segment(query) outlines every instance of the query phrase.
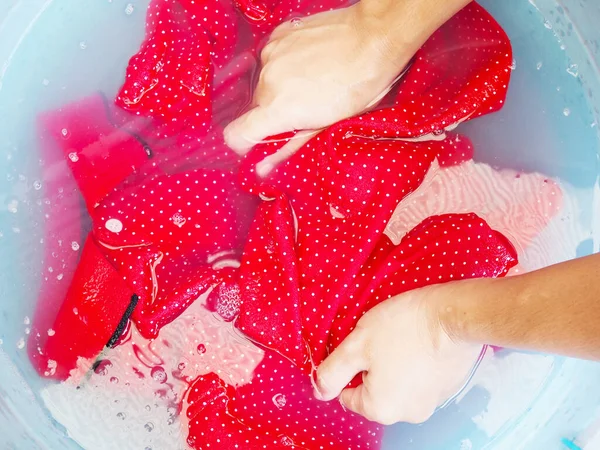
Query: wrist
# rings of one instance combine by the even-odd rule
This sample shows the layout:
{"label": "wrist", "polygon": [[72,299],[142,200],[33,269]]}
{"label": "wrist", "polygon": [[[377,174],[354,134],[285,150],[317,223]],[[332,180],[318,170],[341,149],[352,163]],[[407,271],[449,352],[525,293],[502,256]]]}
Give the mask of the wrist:
{"label": "wrist", "polygon": [[436,30],[472,0],[362,0],[353,6],[354,19],[358,30],[364,40],[373,52],[380,55],[385,62],[395,64],[401,71],[418,50]]}
{"label": "wrist", "polygon": [[392,5],[388,7],[383,2],[368,0],[362,0],[351,7],[353,15],[354,24],[365,52],[377,60],[377,63],[392,66],[399,72],[403,70],[406,65],[434,30],[428,30],[425,25],[417,27],[415,22],[402,23],[408,18],[403,17],[401,6],[403,2],[399,2],[400,6]]}
{"label": "wrist", "polygon": [[450,339],[456,342],[481,345],[495,343],[490,341],[489,328],[491,324],[487,318],[494,315],[492,310],[497,303],[502,301],[501,292],[507,290],[505,283],[510,280],[501,278],[497,279],[484,278],[460,281],[434,286],[434,291],[430,299],[430,306],[433,319]]}

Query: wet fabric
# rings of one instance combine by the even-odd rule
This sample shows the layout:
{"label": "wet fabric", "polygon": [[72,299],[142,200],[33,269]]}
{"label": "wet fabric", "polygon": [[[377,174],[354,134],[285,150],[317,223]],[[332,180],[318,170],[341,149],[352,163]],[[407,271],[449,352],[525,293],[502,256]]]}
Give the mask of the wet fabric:
{"label": "wet fabric", "polygon": [[[421,286],[467,278],[504,276],[517,260],[513,245],[474,213],[427,216],[395,245],[383,232],[398,204],[419,188],[434,161],[448,167],[469,159],[471,148],[459,139],[443,139],[459,123],[499,109],[504,101],[512,62],[509,40],[492,18],[474,3],[437,32],[417,54],[405,76],[377,110],[336,124],[317,136],[264,180],[255,176],[254,164],[278,149],[294,133],[276,137],[276,142],[259,145],[242,161],[222,143],[221,121],[235,114],[230,104],[249,96],[252,80],[247,57],[285,16],[316,12],[314,2],[239,3],[156,0],[149,7],[145,42],[127,67],[124,83],[113,104],[98,94],[40,118],[47,146],[60,149],[84,200],[92,225],[66,296],[43,301],[57,312],[50,335],[29,348],[39,372],[61,379],[85,359],[91,368],[93,360],[107,345],[116,345],[130,319],[144,338],[160,337],[160,329],[180,316],[202,294],[209,293],[206,305],[266,351],[250,383],[234,388],[212,373],[192,380],[184,414],[189,422],[189,444],[195,448],[379,448],[382,429],[342,409],[337,402],[322,403],[312,399],[312,370],[348,335],[364,312],[387,298]],[[37,327],[50,321],[41,311]],[[319,6],[325,9],[342,6],[332,2]]]}

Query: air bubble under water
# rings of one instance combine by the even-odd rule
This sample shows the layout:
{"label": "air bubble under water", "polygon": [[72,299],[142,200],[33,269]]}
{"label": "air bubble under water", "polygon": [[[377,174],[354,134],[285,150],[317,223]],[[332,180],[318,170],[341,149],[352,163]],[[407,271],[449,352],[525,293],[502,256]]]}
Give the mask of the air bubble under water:
{"label": "air bubble under water", "polygon": [[280,393],[273,396],[272,400],[274,404],[278,409],[282,409],[286,405],[287,401],[287,399],[285,395]]}
{"label": "air bubble under water", "polygon": [[18,207],[19,203],[18,200],[14,199],[10,199],[12,200],[9,200],[7,206],[7,210],[11,213],[16,214],[18,211]]}
{"label": "air bubble under water", "polygon": [[159,366],[155,367],[151,370],[151,377],[156,381],[161,384],[164,384],[167,380],[167,375],[165,371],[162,367]]}
{"label": "air bubble under water", "polygon": [[578,65],[576,64],[571,64],[567,70],[568,73],[574,77],[577,77],[578,75]]}
{"label": "air bubble under water", "polygon": [[171,219],[174,224],[180,228],[186,223],[187,219],[178,212],[173,215]]}

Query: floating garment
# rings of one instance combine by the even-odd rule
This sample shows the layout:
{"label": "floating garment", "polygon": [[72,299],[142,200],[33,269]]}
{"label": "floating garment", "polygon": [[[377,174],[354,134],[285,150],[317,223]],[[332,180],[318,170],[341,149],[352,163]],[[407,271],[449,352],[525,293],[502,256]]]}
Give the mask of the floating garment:
{"label": "floating garment", "polygon": [[[499,109],[504,101],[512,60],[509,40],[492,18],[476,4],[469,6],[435,34],[417,54],[404,77],[377,110],[337,123],[317,136],[265,179],[256,177],[255,164],[278,149],[294,133],[276,137],[275,142],[258,146],[241,162],[223,145],[220,121],[232,113],[228,101],[249,94],[251,73],[233,69],[248,58],[239,52],[256,52],[258,43],[287,15],[316,12],[313,2],[266,4],[242,2],[236,5],[249,21],[232,14],[232,5],[214,1],[155,0],[149,8],[146,38],[139,53],[132,58],[115,105],[108,105],[98,96],[51,115],[43,120],[47,136],[63,150],[93,221],[73,282],[53,325],[54,334],[40,347],[35,359],[39,372],[46,374],[49,360],[59,367],[51,375],[63,379],[81,358],[91,361],[108,344],[113,345],[129,317],[143,337],[156,338],[161,328],[176,319],[202,294],[212,289],[206,304],[266,351],[250,383],[235,389],[213,373],[194,380],[188,396],[189,443],[196,448],[379,448],[382,428],[343,410],[336,402],[322,403],[312,399],[312,370],[339,344],[365,312],[386,298],[424,285],[467,278],[504,276],[517,260],[511,243],[474,214],[448,214],[424,218],[395,246],[383,233],[397,205],[420,186],[435,160],[447,167],[470,159],[470,148],[444,137],[459,123]],[[70,345],[76,304],[80,301],[87,318],[74,328],[86,337],[76,346]],[[102,280],[116,280],[110,290],[98,285],[94,268],[102,268]],[[92,304],[85,305],[86,290],[96,287]],[[256,38],[250,49],[243,39],[251,34]],[[341,6],[333,1],[322,9]]]}

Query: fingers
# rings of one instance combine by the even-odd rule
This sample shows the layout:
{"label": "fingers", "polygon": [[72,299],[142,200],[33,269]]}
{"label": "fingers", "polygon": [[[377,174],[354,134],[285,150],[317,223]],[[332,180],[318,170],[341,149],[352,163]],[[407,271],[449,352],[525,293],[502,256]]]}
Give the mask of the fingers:
{"label": "fingers", "polygon": [[317,373],[317,382],[318,392],[315,392],[315,396],[321,400],[328,401],[338,397],[342,391],[353,378],[358,374],[368,369],[369,362],[365,350],[365,342],[362,331],[354,330],[342,343],[318,368]]}
{"label": "fingers", "polygon": [[279,41],[277,40],[270,40],[261,52],[261,64],[264,66],[270,59],[273,55],[278,45]]}
{"label": "fingers", "polygon": [[225,128],[224,133],[225,140],[228,146],[240,155],[244,155],[255,145],[261,142],[267,137],[283,133],[289,131],[293,131],[293,127],[286,123],[284,115],[272,113],[268,107],[257,106],[231,123]]}
{"label": "fingers", "polygon": [[318,133],[318,130],[307,130],[298,133],[288,142],[284,145],[275,153],[268,156],[256,165],[256,173],[261,177],[265,177],[279,164],[289,158],[301,148],[314,136]]}

